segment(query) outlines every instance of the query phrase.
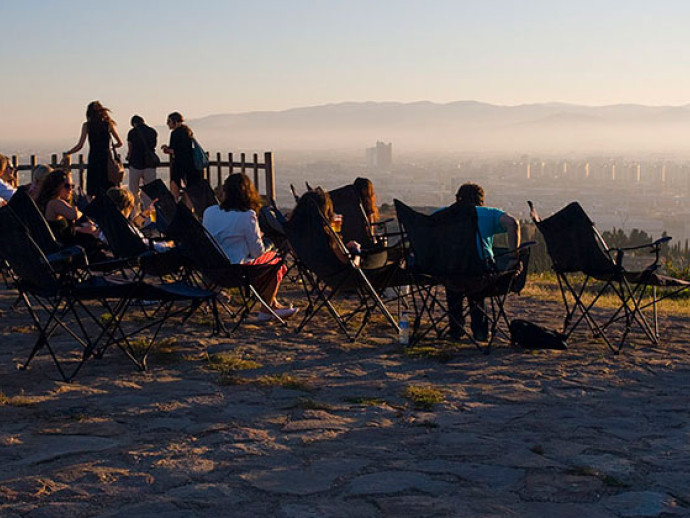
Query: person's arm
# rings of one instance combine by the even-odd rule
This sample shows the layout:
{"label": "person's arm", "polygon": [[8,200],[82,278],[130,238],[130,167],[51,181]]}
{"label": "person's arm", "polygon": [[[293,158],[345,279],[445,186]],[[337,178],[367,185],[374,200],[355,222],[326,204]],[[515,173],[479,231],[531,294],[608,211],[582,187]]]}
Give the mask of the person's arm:
{"label": "person's arm", "polygon": [[113,137],[115,140],[115,144],[114,142],[113,147],[118,148],[123,146],[123,143],[120,137],[114,124],[110,122],[109,129],[110,133]]}
{"label": "person's arm", "polygon": [[82,149],[87,137],[87,124],[88,123],[84,122],[81,130],[81,134],[77,143],[74,147],[64,153],[65,157],[66,156],[70,155]]}
{"label": "person's arm", "polygon": [[127,145],[128,143],[128,148],[126,156],[126,160],[130,162],[132,150],[132,143],[128,138]]}
{"label": "person's arm", "polygon": [[82,214],[79,210],[62,199],[57,198],[49,201],[46,207],[46,219],[51,220],[60,219],[57,217],[62,217],[70,221],[75,221],[80,218],[81,218]]}
{"label": "person's arm", "polygon": [[505,230],[507,234],[508,246],[511,250],[515,250],[515,256],[508,265],[508,269],[516,264],[518,260],[518,252],[517,250],[520,245],[521,239],[520,225],[519,220],[507,213],[503,213],[500,218],[499,221],[501,225]]}
{"label": "person's arm", "polygon": [[170,141],[169,145],[162,144],[161,149],[161,150],[166,154],[174,156],[174,148],[176,140],[176,135],[174,131],[173,131],[170,136]]}

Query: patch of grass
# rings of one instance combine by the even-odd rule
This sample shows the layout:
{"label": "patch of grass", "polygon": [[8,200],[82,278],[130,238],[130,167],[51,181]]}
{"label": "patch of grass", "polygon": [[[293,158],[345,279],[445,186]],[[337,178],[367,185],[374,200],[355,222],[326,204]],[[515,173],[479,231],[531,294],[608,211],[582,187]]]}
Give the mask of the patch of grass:
{"label": "patch of grass", "polygon": [[445,397],[441,391],[429,386],[418,386],[410,385],[405,388],[402,393],[402,397],[413,403],[415,409],[428,411],[432,410],[434,405],[445,401]]}
{"label": "patch of grass", "polygon": [[[173,337],[158,339],[153,346],[148,357],[158,364],[173,364],[179,362],[180,358],[179,354],[175,351],[173,347],[176,343],[177,339]],[[136,356],[141,357],[145,352],[149,344],[149,340],[145,338],[139,338],[130,341],[130,346]]]}
{"label": "patch of grass", "polygon": [[405,347],[403,353],[407,356],[413,358],[423,358],[434,359],[440,362],[446,362],[451,360],[453,356],[452,350],[448,348],[442,348],[426,345],[416,345],[411,347]]}
{"label": "patch of grass", "polygon": [[12,333],[21,334],[29,334],[33,332],[35,328],[31,325],[16,325],[14,326],[10,326],[8,330],[8,332]]}
{"label": "patch of grass", "polygon": [[242,358],[235,353],[225,352],[221,352],[209,355],[207,367],[210,370],[218,371],[222,373],[226,373],[234,371],[257,369],[263,365],[255,361]]}
{"label": "patch of grass", "polygon": [[265,375],[256,379],[256,383],[262,386],[279,386],[288,389],[309,392],[313,391],[314,387],[310,385],[307,381],[288,374],[282,373],[283,374]]}
{"label": "patch of grass", "polygon": [[345,398],[344,401],[348,403],[364,406],[382,406],[388,404],[385,400],[381,398],[369,397],[353,397],[349,398]]}
{"label": "patch of grass", "polygon": [[27,407],[33,406],[37,404],[33,399],[22,394],[14,396],[8,396],[0,391],[0,406]]}
{"label": "patch of grass", "polygon": [[327,403],[318,401],[308,398],[300,398],[294,406],[296,408],[301,408],[307,410],[315,410],[332,411],[336,408],[334,406]]}
{"label": "patch of grass", "polygon": [[245,378],[241,377],[231,373],[222,373],[216,381],[217,384],[223,386],[234,386],[246,384],[250,381]]}

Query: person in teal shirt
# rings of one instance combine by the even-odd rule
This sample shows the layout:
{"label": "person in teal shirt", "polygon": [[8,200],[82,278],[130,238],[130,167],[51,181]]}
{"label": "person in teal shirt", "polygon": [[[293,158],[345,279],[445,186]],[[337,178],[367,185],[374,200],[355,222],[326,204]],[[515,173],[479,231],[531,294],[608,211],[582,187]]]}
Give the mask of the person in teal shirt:
{"label": "person in teal shirt", "polygon": [[[520,244],[520,228],[519,221],[508,213],[496,208],[484,207],[484,191],[482,187],[473,183],[464,183],[456,193],[456,204],[469,205],[476,207],[478,219],[478,230],[477,245],[479,253],[487,262],[487,266],[494,263],[493,246],[493,237],[498,234],[507,233],[509,249],[516,250],[515,255],[506,265],[506,269],[514,267],[518,261],[517,250]],[[464,337],[463,294],[446,289],[446,295],[450,318],[449,333],[450,338],[458,339]],[[484,341],[488,340],[488,321],[484,299],[478,299],[468,298],[470,309],[471,330],[476,341]]]}

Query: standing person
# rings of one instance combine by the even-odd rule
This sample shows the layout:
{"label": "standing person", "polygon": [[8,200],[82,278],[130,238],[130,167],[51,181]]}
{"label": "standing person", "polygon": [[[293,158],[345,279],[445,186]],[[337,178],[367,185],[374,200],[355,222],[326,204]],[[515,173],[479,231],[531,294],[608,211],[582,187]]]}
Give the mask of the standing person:
{"label": "standing person", "polygon": [[[134,197],[134,208],[131,214],[132,218],[141,212],[141,204],[140,183],[147,184],[156,179],[156,165],[152,161],[156,159],[155,152],[157,141],[157,131],[146,124],[143,118],[135,114],[131,119],[132,128],[128,133],[127,138],[128,146],[127,159],[129,163],[129,188]],[[143,194],[145,204],[151,203],[147,196]]]}
{"label": "standing person", "polygon": [[4,155],[0,154],[0,206],[4,205],[8,201],[17,190],[5,179],[17,174],[10,160]]}
{"label": "standing person", "polygon": [[163,145],[161,148],[163,152],[172,156],[173,160],[170,183],[171,191],[177,202],[179,199],[182,187],[188,187],[201,179],[201,172],[196,169],[193,157],[193,132],[188,126],[184,124],[184,117],[178,112],[174,112],[169,114],[166,121],[171,132],[169,145]]}
{"label": "standing person", "polygon": [[[477,213],[477,222],[479,235],[477,239],[478,254],[487,261],[487,266],[494,264],[493,245],[493,237],[498,234],[507,233],[509,249],[517,251],[515,257],[506,265],[506,269],[514,268],[518,261],[517,250],[520,244],[520,228],[519,221],[511,215],[497,208],[484,207],[484,191],[482,187],[473,183],[464,183],[456,193],[456,204],[474,206]],[[470,309],[471,330],[476,341],[484,341],[488,340],[488,319],[485,312],[486,308],[484,299],[468,298]],[[464,333],[463,327],[464,321],[462,309],[463,303],[463,294],[446,289],[446,294],[450,317],[449,336],[455,339],[461,338]]]}
{"label": "standing person", "polygon": [[114,147],[119,149],[123,144],[116,128],[116,123],[110,116],[110,110],[106,108],[98,101],[93,101],[87,105],[86,120],[82,126],[81,133],[78,143],[72,148],[64,153],[66,161],[70,155],[81,150],[88,136],[89,148],[86,191],[89,196],[95,196],[103,194],[107,189],[113,185],[108,178],[108,155],[111,134],[115,141]]}

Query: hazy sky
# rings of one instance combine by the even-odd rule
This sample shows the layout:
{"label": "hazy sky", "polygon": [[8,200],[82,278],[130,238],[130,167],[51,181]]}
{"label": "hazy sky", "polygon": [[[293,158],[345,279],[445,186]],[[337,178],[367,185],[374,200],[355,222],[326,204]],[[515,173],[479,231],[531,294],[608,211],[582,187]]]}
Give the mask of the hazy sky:
{"label": "hazy sky", "polygon": [[573,0],[236,0],[119,0],[113,3],[90,0],[1,0],[0,14],[3,24],[0,58],[3,68],[0,84],[0,150],[16,139],[49,137],[76,141],[87,103],[97,98],[110,108],[124,131],[132,114],[140,113],[152,124],[163,124],[167,113],[177,109],[190,119],[218,113],[281,109],[346,101],[434,101],[475,100],[507,105],[553,101],[595,105],[622,103],[677,105],[690,103],[690,1]]}

